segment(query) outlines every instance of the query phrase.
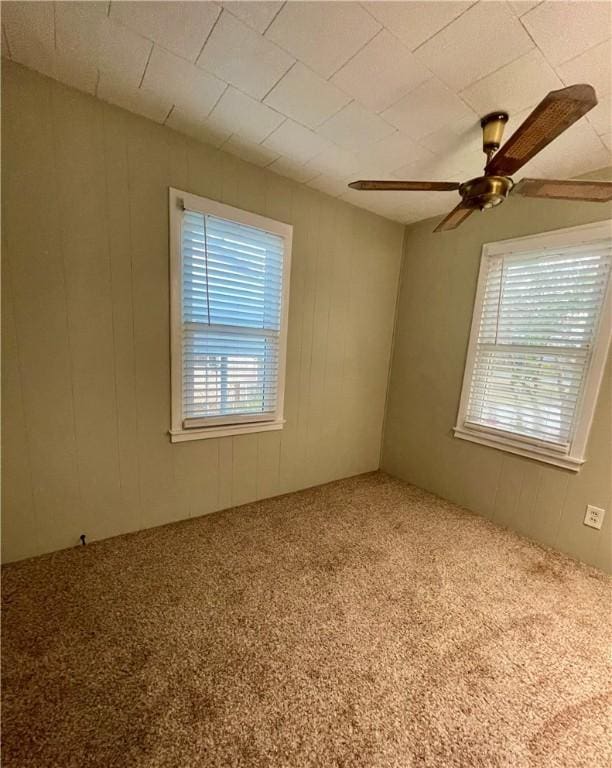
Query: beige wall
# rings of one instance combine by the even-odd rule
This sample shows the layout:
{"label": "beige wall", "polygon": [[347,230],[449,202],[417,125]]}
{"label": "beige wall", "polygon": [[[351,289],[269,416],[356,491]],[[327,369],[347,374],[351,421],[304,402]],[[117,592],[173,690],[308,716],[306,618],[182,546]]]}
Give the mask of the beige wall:
{"label": "beige wall", "polygon": [[[501,208],[473,216],[454,232],[433,234],[434,219],[407,228],[385,431],[382,466],[391,473],[438,494],[547,545],[563,550],[593,565],[612,570],[611,544],[612,518],[612,403],[610,359],[603,384],[588,445],[588,460],[578,474],[454,438],[451,431],[457,415],[482,244],[488,242],[610,218],[612,206],[511,198]],[[582,525],[587,502],[607,509],[603,529],[599,532]],[[592,174],[593,178],[612,178],[610,171]]]}
{"label": "beige wall", "polygon": [[[188,517],[378,468],[403,227],[262,170],[9,63],[3,62],[3,511],[3,557],[12,560],[75,545],[83,531],[92,540]],[[168,311],[168,189],[169,185],[294,224],[286,397],[286,428],[282,431],[170,445],[167,434],[170,422]]]}
{"label": "beige wall", "polygon": [[[77,544],[82,531],[92,540],[199,514],[377,468],[403,228],[286,180],[9,63],[3,62],[2,453],[2,549],[5,562]],[[588,449],[589,460],[578,475],[453,438],[481,247],[481,243],[600,219],[611,215],[603,206],[511,199],[500,209],[473,217],[456,232],[432,235],[432,220],[408,228],[383,450],[383,468],[540,541],[612,570],[610,543],[612,508],[612,386],[609,362]],[[167,435],[169,420],[167,186],[185,189],[294,224],[285,427],[284,431],[170,445]],[[609,510],[600,534],[582,525],[586,502]]]}

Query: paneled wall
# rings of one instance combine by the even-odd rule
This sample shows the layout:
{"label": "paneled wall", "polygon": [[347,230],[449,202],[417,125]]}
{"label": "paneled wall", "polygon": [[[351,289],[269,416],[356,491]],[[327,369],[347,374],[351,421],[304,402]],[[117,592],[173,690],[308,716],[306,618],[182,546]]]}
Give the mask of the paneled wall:
{"label": "paneled wall", "polygon": [[[433,235],[435,220],[424,221],[407,228],[388,405],[382,463],[385,470],[518,531],[546,545],[565,551],[587,562],[612,571],[612,384],[609,358],[587,449],[587,460],[578,474],[452,437],[457,415],[481,252],[481,244],[605,219],[612,215],[612,205],[541,200],[513,197],[498,209],[472,215],[458,230]],[[582,524],[587,503],[607,509],[602,531],[597,531]],[[612,179],[610,169],[588,175],[593,178]]]}
{"label": "paneled wall", "polygon": [[[9,561],[78,544],[81,532],[93,540],[198,515],[378,468],[403,231],[403,227],[260,169],[3,60],[2,126],[3,268],[3,442],[3,558]],[[283,431],[170,444],[168,233],[168,190],[169,185],[294,224],[286,393],[286,425]]]}

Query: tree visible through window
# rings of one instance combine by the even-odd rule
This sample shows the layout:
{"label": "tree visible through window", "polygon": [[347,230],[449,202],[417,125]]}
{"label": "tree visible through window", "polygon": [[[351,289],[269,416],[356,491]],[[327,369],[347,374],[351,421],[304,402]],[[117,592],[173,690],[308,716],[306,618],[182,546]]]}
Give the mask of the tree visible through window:
{"label": "tree visible through window", "polygon": [[[489,439],[501,446],[505,439],[546,454],[583,461],[585,420],[592,411],[601,373],[599,366],[610,336],[609,289],[612,250],[609,226],[599,224],[567,231],[566,242],[560,232],[485,246],[484,250],[459,419],[456,432],[461,437]],[[593,358],[599,345],[599,356]]]}
{"label": "tree visible through window", "polygon": [[[173,235],[180,241],[172,262],[175,287],[173,304],[180,298],[180,327],[173,332],[173,387],[180,387],[180,418],[173,412],[174,426],[179,430],[227,425],[278,422],[282,412],[282,394],[286,325],[286,282],[291,230],[288,226],[190,195],[176,193],[177,220]],[[177,393],[173,391],[173,404],[176,410]],[[177,321],[177,307],[173,307],[173,318]],[[180,365],[180,385],[175,369]]]}

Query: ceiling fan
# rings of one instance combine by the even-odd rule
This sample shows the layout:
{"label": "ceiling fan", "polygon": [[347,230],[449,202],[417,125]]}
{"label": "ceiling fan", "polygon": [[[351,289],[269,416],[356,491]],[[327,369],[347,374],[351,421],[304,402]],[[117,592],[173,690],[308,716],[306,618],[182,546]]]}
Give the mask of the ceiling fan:
{"label": "ceiling fan", "polygon": [[612,182],[571,180],[536,179],[524,178],[517,184],[509,177],[597,104],[596,94],[592,86],[587,84],[576,84],[549,93],[529,115],[501,149],[499,149],[508,114],[504,112],[491,113],[482,118],[483,148],[487,160],[483,175],[462,183],[454,182],[374,180],[361,180],[350,183],[349,187],[359,190],[408,191],[459,191],[462,200],[435,228],[434,232],[455,229],[476,210],[482,210],[502,204],[510,192],[524,196],[597,202],[612,201]]}

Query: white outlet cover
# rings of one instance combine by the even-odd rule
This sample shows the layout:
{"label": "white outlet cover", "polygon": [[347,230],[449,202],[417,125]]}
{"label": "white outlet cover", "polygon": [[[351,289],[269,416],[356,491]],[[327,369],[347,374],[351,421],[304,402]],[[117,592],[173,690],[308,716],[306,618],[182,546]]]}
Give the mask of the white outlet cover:
{"label": "white outlet cover", "polygon": [[591,505],[587,505],[586,512],[584,520],[584,524],[596,529],[601,529],[605,513],[605,510]]}

